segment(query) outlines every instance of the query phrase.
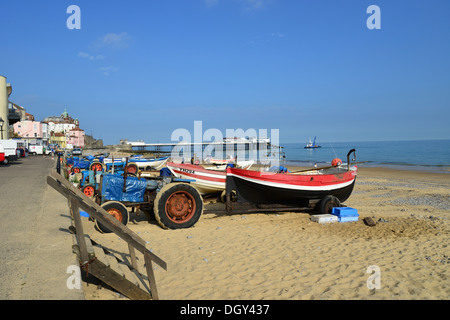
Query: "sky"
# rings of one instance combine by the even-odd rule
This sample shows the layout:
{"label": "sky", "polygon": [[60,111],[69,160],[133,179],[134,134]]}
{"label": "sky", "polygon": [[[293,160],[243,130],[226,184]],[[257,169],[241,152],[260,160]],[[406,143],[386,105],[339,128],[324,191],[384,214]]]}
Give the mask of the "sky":
{"label": "sky", "polygon": [[[330,142],[361,141],[450,139],[450,0],[399,0],[393,1],[371,0],[166,0],[96,1],[80,0],[14,0],[1,3],[0,12],[0,72],[14,88],[9,100],[22,106],[39,121],[49,116],[61,115],[66,108],[71,117],[79,119],[81,128],[106,144],[118,144],[120,139],[169,142],[177,129],[186,129],[194,135],[194,121],[202,121],[202,130],[216,129],[226,135],[226,130],[278,130],[280,143],[305,142],[311,137]],[[66,12],[71,4],[80,7],[80,29],[70,29],[66,22],[73,22],[73,11]],[[371,4],[379,7],[379,15],[366,11]],[[369,23],[379,22],[380,29],[369,29]]]}

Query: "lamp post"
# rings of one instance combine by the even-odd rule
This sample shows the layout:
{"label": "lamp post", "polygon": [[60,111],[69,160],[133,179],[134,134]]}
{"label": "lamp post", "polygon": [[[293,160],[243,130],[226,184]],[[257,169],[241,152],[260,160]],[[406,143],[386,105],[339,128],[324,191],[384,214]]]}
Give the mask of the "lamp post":
{"label": "lamp post", "polygon": [[3,129],[4,121],[0,116],[0,124],[1,138],[3,141]]}

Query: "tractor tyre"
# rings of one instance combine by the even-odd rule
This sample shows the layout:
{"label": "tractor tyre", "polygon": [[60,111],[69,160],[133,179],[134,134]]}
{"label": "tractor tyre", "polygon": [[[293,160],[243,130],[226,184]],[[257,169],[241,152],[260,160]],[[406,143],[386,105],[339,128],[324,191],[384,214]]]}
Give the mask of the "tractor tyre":
{"label": "tractor tyre", "polygon": [[[100,206],[116,219],[124,225],[128,224],[129,214],[127,209],[122,203],[114,201],[109,201]],[[112,231],[102,224],[96,220],[96,226],[101,233],[111,233]]]}
{"label": "tractor tyre", "polygon": [[156,196],[154,203],[154,210],[155,218],[162,228],[167,229],[179,229],[192,227],[198,222],[203,212],[203,200],[200,194],[196,188],[186,183],[172,183],[163,187]]}

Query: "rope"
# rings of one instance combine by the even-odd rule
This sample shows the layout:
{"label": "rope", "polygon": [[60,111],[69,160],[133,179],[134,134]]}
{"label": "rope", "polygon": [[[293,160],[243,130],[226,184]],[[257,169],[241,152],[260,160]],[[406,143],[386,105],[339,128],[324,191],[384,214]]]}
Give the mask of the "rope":
{"label": "rope", "polygon": [[86,271],[86,277],[88,277],[89,273],[89,265],[96,260],[97,260],[97,257],[94,257],[94,258],[86,262],[82,263],[80,263],[81,267],[85,269]]}

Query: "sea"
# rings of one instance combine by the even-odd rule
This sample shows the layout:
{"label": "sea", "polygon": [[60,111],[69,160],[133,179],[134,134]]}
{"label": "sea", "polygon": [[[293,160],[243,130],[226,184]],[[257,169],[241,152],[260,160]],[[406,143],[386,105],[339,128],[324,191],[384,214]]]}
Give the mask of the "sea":
{"label": "sea", "polygon": [[340,158],[345,164],[347,161],[347,154],[349,150],[355,149],[356,159],[359,167],[383,167],[444,173],[450,174],[450,140],[421,140],[419,141],[381,141],[359,142],[325,142],[317,143],[322,148],[310,149],[304,149],[306,143],[287,143],[281,144],[283,154],[285,157],[281,163],[287,166],[292,165],[311,167],[315,165],[319,167],[329,165],[334,158]]}

